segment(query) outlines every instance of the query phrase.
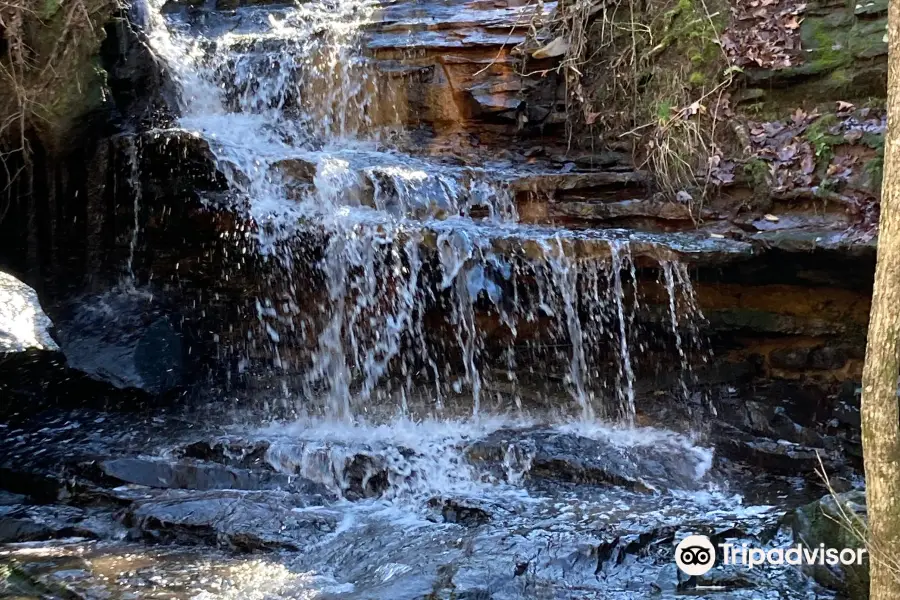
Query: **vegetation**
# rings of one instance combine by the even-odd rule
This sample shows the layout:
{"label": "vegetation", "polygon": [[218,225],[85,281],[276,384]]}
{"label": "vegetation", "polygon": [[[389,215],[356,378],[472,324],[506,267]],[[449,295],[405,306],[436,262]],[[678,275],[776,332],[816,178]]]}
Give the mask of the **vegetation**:
{"label": "vegetation", "polygon": [[49,145],[54,145],[74,121],[103,102],[105,74],[98,64],[96,56],[104,35],[103,27],[117,8],[116,0],[6,0],[0,4],[0,136],[6,153],[28,152],[30,133]]}
{"label": "vegetation", "polygon": [[696,173],[706,171],[719,151],[715,143],[723,95],[736,71],[729,68],[719,35],[727,23],[726,12],[711,6],[707,0],[662,0],[641,4],[628,0],[603,4],[597,10],[588,3],[562,3],[555,17],[547,20],[536,34],[540,37],[567,40],[567,51],[560,65],[567,87],[568,138],[571,146],[577,132],[587,129],[592,136],[600,132],[612,132],[605,138],[635,142],[637,163],[657,174],[659,182],[670,195],[705,187],[707,178]]}

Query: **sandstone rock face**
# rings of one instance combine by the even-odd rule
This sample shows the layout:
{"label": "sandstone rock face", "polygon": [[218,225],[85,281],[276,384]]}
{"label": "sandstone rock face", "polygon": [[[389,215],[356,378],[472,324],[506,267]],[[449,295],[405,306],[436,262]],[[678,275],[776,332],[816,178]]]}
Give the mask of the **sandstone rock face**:
{"label": "sandstone rock face", "polygon": [[[507,186],[523,223],[602,232],[559,244],[575,261],[608,260],[611,253],[603,235],[613,228],[627,230],[647,311],[637,316],[636,327],[657,333],[666,313],[667,293],[658,283],[660,259],[688,262],[715,359],[749,379],[818,385],[830,398],[859,377],[875,243],[847,229],[853,221],[849,195],[812,184],[789,189],[763,188],[738,165],[734,182],[722,186],[701,211],[684,198],[661,195],[650,173],[636,167],[626,143],[587,149],[587,133],[569,149],[564,129],[565,85],[557,71],[559,55],[529,60],[530,75],[519,75],[520,59],[511,49],[526,39],[534,6],[502,0],[495,2],[400,2],[387,4],[366,15],[359,42],[368,84],[386,100],[372,104],[371,122],[388,130],[385,145],[460,171],[478,168]],[[26,272],[55,321],[69,300],[85,295],[93,299],[118,285],[129,262],[138,287],[146,281],[167,306],[149,318],[124,319],[143,331],[124,343],[98,343],[102,335],[67,336],[79,348],[104,346],[131,366],[124,373],[68,352],[72,364],[115,384],[164,394],[202,372],[253,375],[276,366],[294,376],[304,363],[320,326],[310,317],[308,330],[285,334],[280,347],[270,340],[266,302],[289,296],[301,312],[325,298],[324,283],[312,272],[296,276],[304,281],[302,298],[292,293],[278,267],[255,256],[255,238],[263,226],[242,215],[249,202],[244,190],[229,189],[228,178],[247,183],[237,166],[218,162],[206,140],[173,127],[167,114],[153,114],[137,128],[141,133],[102,139],[94,150],[73,158],[34,190],[38,203],[10,215],[1,226],[18,271]],[[860,40],[855,33],[877,29],[885,14],[879,3],[852,10],[827,3],[810,5],[799,34],[813,51],[809,62],[829,57],[822,31],[843,43],[853,36],[852,58],[874,67],[883,64],[882,47],[872,35]],[[261,19],[279,19],[285,7],[261,2],[201,2],[174,0],[165,7],[205,33],[251,33]],[[853,116],[859,123],[815,128],[814,120],[777,132],[786,147],[814,134],[839,158],[850,146],[875,158],[879,125]],[[853,69],[831,62],[813,74],[746,70],[766,101],[781,103],[790,91]],[[315,185],[315,162],[300,155],[271,164],[272,175],[287,179],[294,199]],[[237,35],[242,58],[261,68],[280,68],[269,60],[283,39]],[[128,101],[152,76],[128,83],[129,66],[141,63],[134,56],[119,58],[113,74],[123,112],[146,112]],[[384,173],[363,170],[352,192],[361,206],[374,206],[376,189],[386,190]],[[510,237],[493,241],[493,250],[503,255],[534,257],[545,250],[533,240]],[[328,239],[311,232],[296,241],[297,252],[314,263]],[[446,220],[457,207],[424,201],[416,213]],[[478,314],[479,324],[500,336],[509,334],[489,308]],[[545,333],[539,325],[519,323],[522,341]],[[872,194],[872,184],[856,176],[848,184],[854,192]],[[762,97],[754,92],[734,104],[744,106]],[[435,322],[445,315],[440,306],[428,316]],[[799,162],[775,157],[770,164]],[[285,97],[289,111],[297,98]]]}

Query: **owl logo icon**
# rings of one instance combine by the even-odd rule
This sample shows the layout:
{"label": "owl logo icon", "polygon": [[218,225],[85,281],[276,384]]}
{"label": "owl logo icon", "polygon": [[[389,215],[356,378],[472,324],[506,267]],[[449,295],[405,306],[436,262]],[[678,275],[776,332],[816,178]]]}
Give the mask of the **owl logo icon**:
{"label": "owl logo icon", "polygon": [[715,565],[715,547],[706,535],[691,535],[680,541],[675,550],[675,560],[678,567],[681,571],[690,576],[699,576],[708,572]]}

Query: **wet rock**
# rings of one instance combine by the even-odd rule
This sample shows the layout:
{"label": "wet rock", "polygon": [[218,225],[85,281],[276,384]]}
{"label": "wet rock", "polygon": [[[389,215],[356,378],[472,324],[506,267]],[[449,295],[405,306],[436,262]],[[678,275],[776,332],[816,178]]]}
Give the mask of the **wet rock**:
{"label": "wet rock", "polygon": [[16,494],[0,490],[0,507],[17,505],[26,503],[27,498],[25,495]]}
{"label": "wet rock", "polygon": [[186,374],[185,355],[181,334],[175,329],[171,316],[149,290],[138,290],[125,286],[99,295],[78,300],[58,325],[60,345],[71,367],[119,389],[134,388],[155,395],[164,394],[182,383]]}
{"label": "wet rock", "polygon": [[543,430],[530,431],[500,430],[469,446],[466,451],[470,460],[505,464],[511,454],[523,454],[529,458],[528,465],[526,473],[531,477],[590,484],[619,486],[642,492],[670,488],[695,489],[709,465],[710,456],[692,446],[680,444],[676,437],[641,441],[618,439],[616,432],[589,438],[574,434]]}
{"label": "wet rock", "polygon": [[195,8],[203,6],[206,0],[167,0],[160,10],[164,13],[176,12],[188,7],[192,7]]}
{"label": "wet rock", "polygon": [[462,525],[468,527],[475,527],[489,522],[491,518],[490,513],[485,509],[475,505],[470,501],[465,501],[449,498],[432,498],[428,503],[430,507],[439,511],[442,521],[446,523],[452,523]]}
{"label": "wet rock", "polygon": [[722,456],[749,465],[761,468],[770,473],[787,475],[814,476],[819,464],[819,455],[827,466],[832,464],[831,453],[821,448],[815,448],[782,440],[775,440],[755,437],[732,429],[728,434],[721,436],[716,448]]}
{"label": "wet rock", "polygon": [[27,518],[19,518],[15,513],[0,515],[0,543],[12,543],[51,539],[55,537],[59,537],[53,529],[46,525]]}
{"label": "wet rock", "polygon": [[[744,434],[763,436],[775,441],[780,440],[802,445],[823,448],[828,444],[824,437],[814,428],[801,425],[794,421],[779,399],[760,398],[748,399],[736,397],[718,400],[720,419],[728,424],[718,432],[726,442],[734,441],[736,437],[742,440],[751,438],[742,438],[740,434],[735,436],[732,427],[736,427]],[[718,434],[714,434],[714,439],[718,439]]]}
{"label": "wet rock", "polygon": [[139,502],[127,512],[126,522],[144,537],[152,540],[224,546],[234,550],[246,552],[283,549],[299,551],[323,535],[335,531],[337,521],[332,513],[318,509],[306,509],[304,500],[295,495],[271,492],[256,493],[226,492],[217,491],[204,493],[175,493],[145,502]]}
{"label": "wet rock", "polygon": [[[786,516],[791,524],[794,540],[813,550],[823,543],[826,548],[842,549],[846,548],[857,549],[864,548],[862,533],[865,526],[866,516],[865,493],[857,490],[824,497],[817,501],[801,507]],[[869,585],[867,554],[862,565],[807,565],[802,568],[823,586],[843,593],[849,598],[867,598]]]}
{"label": "wet rock", "polygon": [[201,440],[184,446],[176,451],[177,455],[187,458],[210,461],[230,466],[246,468],[255,468],[268,465],[265,460],[266,454],[270,446],[269,442],[264,440],[219,439],[215,440]]}
{"label": "wet rock", "polygon": [[649,183],[647,174],[642,172],[578,172],[570,173],[546,172],[544,173],[524,174],[510,182],[510,190],[517,192],[534,192],[553,193],[558,191],[589,190],[596,192],[605,188],[620,190],[624,188],[633,188],[637,191],[643,190]]}
{"label": "wet rock", "polygon": [[[303,486],[286,475],[269,472],[256,472],[214,464],[198,462],[175,462],[162,459],[122,458],[104,461],[98,465],[103,474],[123,482],[157,488],[203,490],[229,489],[234,490],[277,489],[291,489]],[[317,487],[310,484],[310,489]]]}
{"label": "wet rock", "polygon": [[86,511],[75,507],[54,505],[28,506],[19,505],[0,507],[0,543],[24,542],[56,539],[70,537],[80,537],[92,539],[115,536],[121,529],[110,514]]}
{"label": "wet rock", "polygon": [[[271,446],[265,459],[280,472],[300,476],[323,485],[328,489],[348,500],[358,500],[364,498],[380,497],[389,489],[391,473],[390,466],[386,457],[370,449],[349,447],[338,444],[279,444]],[[395,450],[386,449],[387,453],[392,454],[403,462],[405,449]]]}
{"label": "wet rock", "polygon": [[55,351],[59,349],[49,332],[53,325],[49,317],[44,313],[35,290],[11,275],[0,271],[0,358],[3,354],[33,350]]}
{"label": "wet rock", "polygon": [[587,222],[633,218],[641,217],[663,221],[691,221],[692,215],[689,208],[685,205],[668,202],[659,202],[647,200],[624,200],[617,202],[561,202],[551,204],[548,210],[548,214],[554,217],[570,219],[576,219]]}
{"label": "wet rock", "polygon": [[12,414],[34,411],[68,394],[67,390],[73,387],[70,380],[78,378],[78,374],[70,372],[66,366],[66,361],[50,333],[53,324],[42,309],[35,291],[11,275],[0,272],[0,399],[0,419]]}

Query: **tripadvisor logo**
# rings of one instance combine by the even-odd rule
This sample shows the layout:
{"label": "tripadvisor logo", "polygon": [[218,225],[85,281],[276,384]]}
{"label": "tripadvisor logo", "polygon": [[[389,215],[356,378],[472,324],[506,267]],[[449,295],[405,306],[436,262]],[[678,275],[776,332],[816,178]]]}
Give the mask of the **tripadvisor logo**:
{"label": "tripadvisor logo", "polygon": [[[867,550],[860,548],[826,548],[823,543],[815,547],[806,547],[800,544],[784,548],[765,549],[742,544],[718,543],[719,556],[723,565],[740,565],[751,569],[764,565],[829,565],[863,565]],[[675,561],[680,570],[690,576],[704,575],[715,565],[717,557],[717,549],[706,535],[690,535],[681,541],[675,548]]]}
{"label": "tripadvisor logo", "polygon": [[690,576],[699,576],[705,574],[715,565],[716,553],[714,546],[707,536],[699,535],[690,535],[681,541],[677,546],[675,552],[675,561],[680,570]]}

